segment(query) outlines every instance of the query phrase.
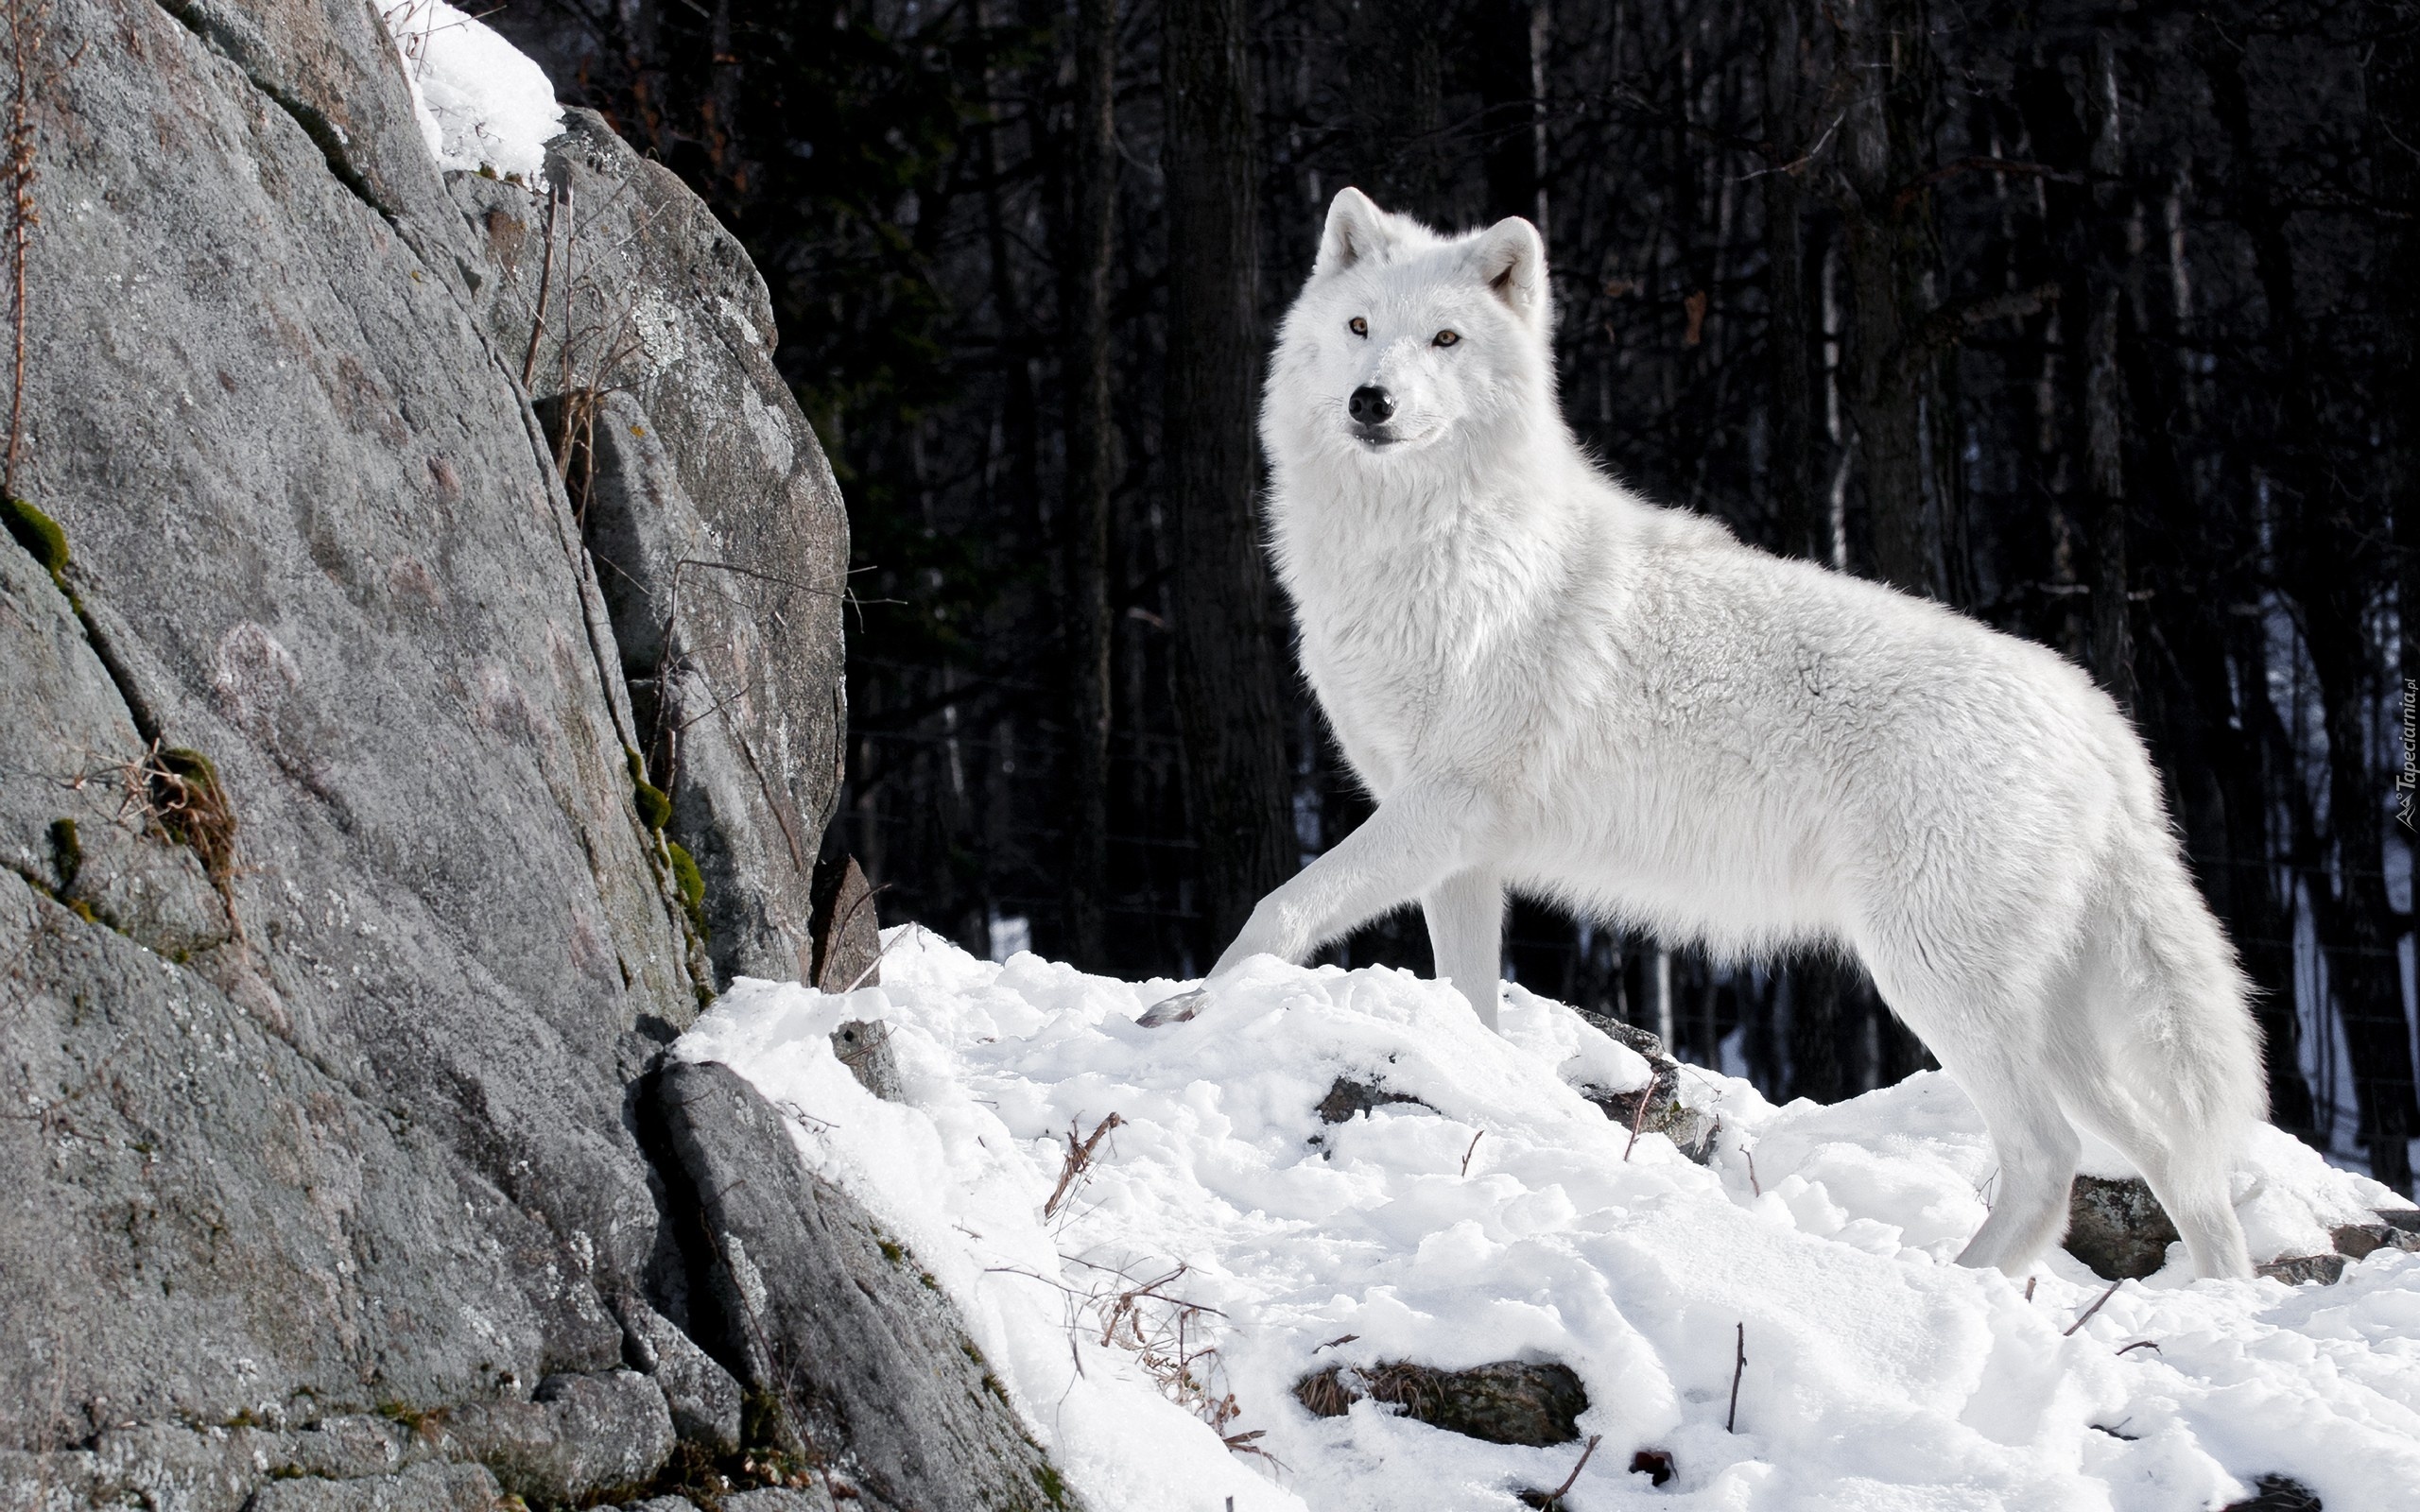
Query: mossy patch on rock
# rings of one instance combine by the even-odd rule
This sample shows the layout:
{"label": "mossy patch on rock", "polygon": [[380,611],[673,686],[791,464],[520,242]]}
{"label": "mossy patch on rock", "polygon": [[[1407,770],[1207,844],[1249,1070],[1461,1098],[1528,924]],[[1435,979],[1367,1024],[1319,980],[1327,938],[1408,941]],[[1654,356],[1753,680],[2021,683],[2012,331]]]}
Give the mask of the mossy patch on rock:
{"label": "mossy patch on rock", "polygon": [[666,847],[668,863],[690,921],[701,939],[708,935],[703,911],[705,889],[701,873],[692,855],[680,843],[667,841]]}
{"label": "mossy patch on rock", "polygon": [[626,757],[632,786],[634,803],[643,824],[651,832],[661,832],[670,820],[671,807],[667,794],[648,780],[645,762],[638,750],[626,748]]}
{"label": "mossy patch on rock", "polygon": [[76,821],[71,817],[60,817],[52,822],[48,830],[53,866],[59,890],[63,893],[73,888],[82,865],[83,854]]}
{"label": "mossy patch on rock", "polygon": [[63,575],[70,555],[63,530],[50,516],[21,498],[7,494],[0,497],[0,522],[5,522],[9,534],[47,571],[62,593],[69,592]]}

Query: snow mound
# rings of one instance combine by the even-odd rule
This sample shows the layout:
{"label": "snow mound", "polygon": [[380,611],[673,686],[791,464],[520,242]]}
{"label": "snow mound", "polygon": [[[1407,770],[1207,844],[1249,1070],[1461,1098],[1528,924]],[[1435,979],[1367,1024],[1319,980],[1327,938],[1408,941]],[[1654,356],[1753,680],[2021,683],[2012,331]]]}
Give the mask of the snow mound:
{"label": "snow mound", "polygon": [[[1451,1369],[1512,1358],[1565,1363],[1588,1391],[1581,1431],[1603,1438],[1565,1502],[1572,1508],[2177,1510],[2219,1506],[2275,1472],[2316,1489],[2331,1512],[2403,1507],[2420,1477],[2420,1255],[2381,1249],[2330,1286],[2187,1280],[2180,1245],[2160,1275],[2124,1286],[2069,1333],[2106,1285],[2059,1251],[2026,1284],[1949,1263],[1982,1217],[1994,1164],[1977,1115],[1952,1080],[1932,1073],[1841,1105],[1772,1107],[1746,1083],[1691,1071],[1685,1099],[1721,1120],[1703,1167],[1651,1132],[1635,1143],[1574,1088],[1641,1086],[1647,1066],[1564,1006],[1510,988],[1502,1038],[1485,1032],[1452,990],[1391,970],[1295,970],[1263,958],[1191,1022],[1148,1030],[1131,1021],[1182,984],[1108,981],[1025,954],[994,966],[912,926],[889,933],[883,986],[838,998],[795,986],[742,981],[674,1047],[679,1057],[726,1062],[788,1112],[802,1158],[889,1223],[948,1290],[1063,1470],[1098,1510],[1517,1508],[1520,1491],[1562,1485],[1582,1446],[1505,1447],[1423,1426],[1373,1400],[1315,1418],[1291,1392],[1314,1369],[1403,1360]],[[2266,1129],[2237,1182],[2256,1258],[2325,1249],[2327,1228],[2398,1199]],[[873,1099],[831,1053],[830,1030],[851,1018],[887,1022],[907,1100]],[[1414,1098],[1324,1125],[1313,1109],[1340,1075]],[[1119,1115],[1047,1219],[1069,1144]],[[1678,1475],[1660,1489],[1628,1469],[1641,1449],[1668,1451]],[[1727,1432],[1738,1340],[1737,1432]]]}
{"label": "snow mound", "polygon": [[544,70],[492,28],[442,0],[401,0],[381,9],[400,55],[424,138],[441,170],[481,171],[542,186],[544,144],[562,130],[562,112]]}

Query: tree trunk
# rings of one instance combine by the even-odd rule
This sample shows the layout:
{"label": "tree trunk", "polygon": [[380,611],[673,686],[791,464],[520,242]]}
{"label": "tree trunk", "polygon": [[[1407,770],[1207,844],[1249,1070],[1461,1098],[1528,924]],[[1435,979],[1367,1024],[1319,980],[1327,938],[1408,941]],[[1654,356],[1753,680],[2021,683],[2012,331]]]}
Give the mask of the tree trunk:
{"label": "tree trunk", "polygon": [[[1766,364],[1772,391],[1773,448],[1770,481],[1780,550],[1828,565],[1834,558],[1828,490],[1820,485],[1817,455],[1817,347],[1807,284],[1805,219],[1814,81],[1807,77],[1807,43],[1800,0],[1775,0],[1765,9],[1763,72],[1768,165],[1761,177],[1769,310]],[[1842,965],[1828,956],[1802,956],[1788,963],[1789,1015],[1787,1033],[1791,1092],[1829,1103],[1845,1094],[1836,1041],[1840,1039]]]}
{"label": "tree trunk", "polygon": [[1071,218],[1073,266],[1066,315],[1067,495],[1063,528],[1066,610],[1068,721],[1072,749],[1066,898],[1069,960],[1087,971],[1108,968],[1107,932],[1109,753],[1112,708],[1109,557],[1115,444],[1111,406],[1110,308],[1117,165],[1115,106],[1116,0],[1078,0],[1075,23],[1077,144]]}
{"label": "tree trunk", "polygon": [[[2291,894],[2280,897],[2273,879],[2273,844],[2264,760],[2290,766],[2293,757],[2267,692],[2269,661],[2266,627],[2249,616],[2226,614],[2227,624],[2182,647],[2205,716],[2203,736],[2182,747],[2206,752],[2206,772],[2217,786],[2223,828],[2212,853],[2217,864],[2203,869],[2202,884],[2239,951],[2256,989],[2253,1009],[2263,1034],[2272,1123],[2324,1149],[2326,1143],[2299,1058],[2300,1022],[2295,1003]],[[2180,794],[2191,833],[2190,794]],[[2242,716],[2229,719],[2240,698]],[[2230,673],[2230,655],[2241,672]]]}
{"label": "tree trunk", "polygon": [[1761,178],[1768,284],[1767,368],[1772,387],[1773,447],[1771,479],[1780,550],[1822,563],[1832,559],[1828,501],[1817,485],[1815,341],[1808,297],[1804,219],[1810,86],[1805,76],[1803,20],[1798,0],[1774,0],[1766,8],[1763,66],[1768,165]]}
{"label": "tree trunk", "polygon": [[1163,12],[1168,254],[1168,321],[1164,458],[1175,540],[1172,603],[1190,817],[1202,850],[1201,916],[1213,942],[1232,939],[1259,898],[1294,870],[1284,719],[1269,582],[1258,546],[1254,432],[1259,361],[1253,113],[1251,107],[1246,9],[1241,0],[1168,0]]}
{"label": "tree trunk", "polygon": [[2327,752],[2328,813],[2337,876],[2312,879],[2316,920],[2360,1107],[2360,1130],[2377,1179],[2406,1193],[2412,1189],[2408,1141],[2420,1118],[2396,946],[2399,931],[2385,889],[2383,788],[2373,784],[2364,717],[2374,652],[2366,624],[2377,531],[2359,498],[2345,496],[2343,473],[2325,464],[2323,418],[2298,313],[2297,278],[2282,209],[2265,180],[2239,53],[2205,27],[2195,50],[2210,80],[2212,104],[2232,146],[2234,217],[2249,236],[2266,311],[2268,343],[2278,379],[2277,432],[2269,447],[2285,517],[2278,538],[2286,588],[2302,606],[2306,644],[2319,682]]}
{"label": "tree trunk", "polygon": [[[2396,819],[2406,845],[2420,843],[2414,765],[2415,703],[2420,703],[2420,477],[2413,469],[2413,446],[2420,438],[2420,6],[2398,0],[2378,7],[2383,24],[2370,58],[2368,96],[2377,118],[2373,131],[2379,198],[2391,216],[2382,235],[2382,276],[2377,280],[2384,317],[2376,407],[2385,434],[2379,455],[2390,460],[2378,484],[2392,512],[2399,613],[2398,752]],[[2399,1190],[2412,1191],[2409,1172]]]}
{"label": "tree trunk", "polygon": [[1945,358],[1927,335],[1941,266],[1927,173],[1933,165],[1932,123],[1940,72],[1932,48],[1927,0],[1842,0],[1844,63],[1852,78],[1842,128],[1842,211],[1853,310],[1846,386],[1872,537],[1875,576],[1906,591],[1939,598],[1945,590],[1941,507],[1947,492],[1933,472],[1955,465],[1927,443],[1927,426],[1943,412]]}
{"label": "tree trunk", "polygon": [[1787,1037],[1790,1095],[1826,1104],[1851,1095],[1842,1041],[1852,968],[1828,953],[1793,958],[1789,968],[1790,995]]}
{"label": "tree trunk", "polygon": [[2137,210],[2127,174],[2117,40],[2104,29],[2088,62],[2086,96],[2092,144],[2090,152],[2093,253],[2088,273],[2084,390],[2086,474],[2096,529],[2097,570],[2092,591],[2092,670],[2105,691],[2131,712],[2136,700],[2130,620],[2124,460],[2127,399],[2118,349],[2128,313],[2125,307]]}
{"label": "tree trunk", "polygon": [[1543,94],[1549,15],[1544,0],[1485,0],[1467,19],[1467,43],[1477,52],[1481,101],[1479,146],[1487,190],[1486,217],[1492,222],[1512,215],[1530,218],[1544,235],[1547,230]]}
{"label": "tree trunk", "polygon": [[2396,820],[2406,845],[2420,844],[2420,771],[2414,771],[2415,704],[2420,702],[2420,471],[2413,468],[2413,447],[2420,442],[2420,5],[2411,0],[2384,0],[2377,7],[2367,78],[2378,199],[2391,219],[2382,227],[2379,292],[2381,325],[2375,410],[2384,434],[2378,455],[2386,461],[2377,484],[2393,518],[2399,627],[2398,753]]}
{"label": "tree trunk", "polygon": [[[2362,744],[2365,738],[2369,645],[2359,610],[2359,593],[2340,593],[2334,601],[2307,607],[2311,658],[2322,686],[2328,750],[2329,827],[2334,833],[2339,877],[2332,896],[2324,877],[2314,886],[2321,933],[2361,1110],[2361,1131],[2376,1179],[2409,1195],[2413,1189],[2409,1146],[2415,1122],[2413,1073],[2393,913],[2384,878],[2383,817]],[[2320,547],[2308,569],[2339,579],[2348,576],[2344,536],[2331,531],[2334,540]]]}
{"label": "tree trunk", "polygon": [[[2415,721],[2420,706],[2420,471],[2413,466],[2413,448],[2420,440],[2420,7],[2410,0],[2392,0],[2379,6],[2378,39],[2370,52],[2368,95],[2375,116],[2373,138],[2378,197],[2391,218],[2383,229],[2381,276],[2377,278],[2383,316],[2376,404],[2384,434],[2379,455],[2389,460],[2377,484],[2393,521],[2399,627],[2397,695],[2392,705],[2398,713],[2395,822],[2406,846],[2420,844],[2420,771],[2415,771]],[[2411,1112],[2411,1067],[2405,1060],[2403,1102]],[[2397,1188],[2409,1194],[2414,1189],[2408,1169]]]}
{"label": "tree trunk", "polygon": [[1347,50],[1351,90],[1351,161],[1356,185],[1381,206],[1433,221],[1447,218],[1439,200],[1443,179],[1443,71],[1439,9],[1429,0],[1348,0]]}

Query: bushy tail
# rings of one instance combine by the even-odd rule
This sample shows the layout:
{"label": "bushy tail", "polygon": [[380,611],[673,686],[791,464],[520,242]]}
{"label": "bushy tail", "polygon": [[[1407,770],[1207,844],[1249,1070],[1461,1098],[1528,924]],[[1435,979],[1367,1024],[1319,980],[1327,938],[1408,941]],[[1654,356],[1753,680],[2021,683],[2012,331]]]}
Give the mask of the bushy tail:
{"label": "bushy tail", "polygon": [[2126,1088],[2136,1098],[2165,1114],[2171,1128],[2220,1141],[2228,1153],[2246,1126],[2267,1118],[2267,1086],[2260,1032],[2251,1008],[2254,986],[2241,969],[2236,953],[2193,882],[2172,839],[2162,832],[2157,843],[2118,858],[2110,869],[2104,904],[2110,959],[2122,998],[2132,1007],[2114,1026],[2127,1042],[2108,1047],[2143,1073]]}

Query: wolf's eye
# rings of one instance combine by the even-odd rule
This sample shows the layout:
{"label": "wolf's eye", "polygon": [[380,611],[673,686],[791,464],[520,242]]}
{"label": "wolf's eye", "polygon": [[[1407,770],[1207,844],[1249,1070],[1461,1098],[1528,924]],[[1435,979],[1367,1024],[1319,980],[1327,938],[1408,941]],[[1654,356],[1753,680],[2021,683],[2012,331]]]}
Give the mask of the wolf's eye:
{"label": "wolf's eye", "polygon": [[1365,318],[1360,317],[1355,317],[1348,323],[1349,330],[1357,335],[1366,337],[1368,334],[1368,324]]}
{"label": "wolf's eye", "polygon": [[1433,345],[1442,348],[1454,346],[1461,339],[1458,333],[1449,329],[1439,332],[1434,338]]}

